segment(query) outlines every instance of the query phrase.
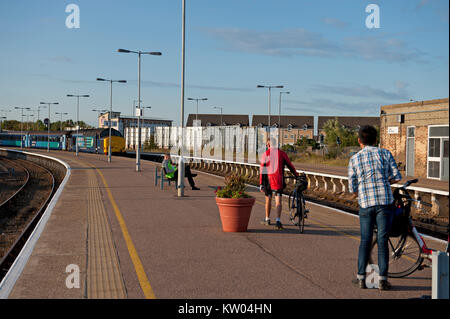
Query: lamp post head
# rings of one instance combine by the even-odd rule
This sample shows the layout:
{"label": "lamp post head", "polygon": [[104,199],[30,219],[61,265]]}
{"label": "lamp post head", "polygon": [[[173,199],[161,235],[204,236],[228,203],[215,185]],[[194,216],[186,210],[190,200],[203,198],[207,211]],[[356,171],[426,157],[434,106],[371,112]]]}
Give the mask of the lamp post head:
{"label": "lamp post head", "polygon": [[130,50],[122,49],[118,49],[117,52],[122,53],[131,53],[131,51]]}
{"label": "lamp post head", "polygon": [[149,52],[148,54],[157,56],[161,56],[163,54],[160,52]]}
{"label": "lamp post head", "polygon": [[123,83],[127,83],[127,81],[125,80],[119,80],[116,82]]}
{"label": "lamp post head", "polygon": [[106,81],[106,80],[102,78],[98,78],[95,80],[100,81]]}

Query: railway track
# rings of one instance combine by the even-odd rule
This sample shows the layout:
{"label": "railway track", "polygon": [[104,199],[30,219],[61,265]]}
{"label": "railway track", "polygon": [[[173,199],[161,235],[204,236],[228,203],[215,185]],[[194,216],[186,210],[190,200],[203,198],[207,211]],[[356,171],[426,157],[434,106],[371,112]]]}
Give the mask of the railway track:
{"label": "railway track", "polygon": [[[307,191],[304,196],[308,201],[344,211],[358,216],[358,210],[357,203],[345,199],[339,198],[339,195],[333,195],[317,192]],[[421,233],[444,240],[447,240],[448,236],[448,224],[443,224],[431,219],[416,218],[412,216],[416,227]],[[161,162],[161,156],[158,154],[141,154],[141,159],[156,162]],[[208,172],[207,173],[223,177],[225,174],[214,171],[204,170],[196,168],[196,170]],[[255,186],[259,186],[256,180],[252,180],[248,183]],[[288,185],[284,192],[287,196],[289,194],[290,188]],[[129,153],[124,156],[126,157],[135,157],[134,153]]]}
{"label": "railway track", "polygon": [[7,160],[17,167],[21,167],[28,172],[28,177],[25,183],[11,196],[0,205],[0,282],[6,274],[29,237],[33,231],[51,198],[55,190],[55,178],[52,172],[43,167],[33,163],[19,159]]}
{"label": "railway track", "polygon": [[28,170],[24,167],[19,165],[8,159],[0,156],[0,207],[5,203],[12,197],[22,189],[28,182],[29,178],[29,174]]}

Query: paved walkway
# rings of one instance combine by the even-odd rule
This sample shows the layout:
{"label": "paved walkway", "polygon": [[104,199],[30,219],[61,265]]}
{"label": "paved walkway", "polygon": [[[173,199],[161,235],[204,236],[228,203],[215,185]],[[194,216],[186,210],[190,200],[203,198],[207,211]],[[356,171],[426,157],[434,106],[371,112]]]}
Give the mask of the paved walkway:
{"label": "paved walkway", "polygon": [[[185,198],[178,198],[173,186],[162,190],[153,186],[155,163],[142,161],[142,173],[135,172],[135,159],[113,157],[112,163],[107,163],[105,156],[81,153],[77,159],[73,153],[61,152],[50,152],[51,156],[61,158],[72,167],[71,177],[29,261],[9,298],[259,298],[419,298],[424,295],[431,295],[431,269],[426,269],[403,279],[391,279],[395,290],[381,293],[376,290],[358,290],[351,285],[351,279],[355,276],[359,238],[358,218],[309,203],[311,213],[306,222],[304,234],[299,234],[296,228],[289,224],[287,214],[281,216],[286,229],[281,232],[258,223],[264,217],[263,194],[250,189],[256,199],[247,233],[222,233],[218,210],[214,200],[214,189],[223,183],[222,179],[199,172],[196,178],[200,191],[192,191],[187,187]],[[80,288],[68,289],[66,267],[71,264],[79,265],[80,273]],[[427,239],[427,245],[442,250],[444,245]]]}

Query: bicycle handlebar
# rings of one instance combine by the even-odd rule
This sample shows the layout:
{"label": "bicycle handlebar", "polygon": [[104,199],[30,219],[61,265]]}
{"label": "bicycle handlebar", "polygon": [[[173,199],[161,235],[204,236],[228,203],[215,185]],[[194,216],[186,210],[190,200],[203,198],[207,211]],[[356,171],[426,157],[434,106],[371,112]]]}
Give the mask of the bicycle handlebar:
{"label": "bicycle handlebar", "polygon": [[414,183],[417,183],[418,181],[418,179],[411,179],[413,180],[409,180],[402,186],[400,187],[404,189]]}

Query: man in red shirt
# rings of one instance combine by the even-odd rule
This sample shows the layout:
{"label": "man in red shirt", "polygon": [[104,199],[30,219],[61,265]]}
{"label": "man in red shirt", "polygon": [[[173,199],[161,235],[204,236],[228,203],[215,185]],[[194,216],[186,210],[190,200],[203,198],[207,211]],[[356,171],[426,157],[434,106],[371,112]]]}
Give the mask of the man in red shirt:
{"label": "man in red shirt", "polygon": [[266,198],[265,209],[265,219],[262,223],[265,225],[270,225],[270,216],[273,192],[275,192],[276,212],[276,226],[279,230],[283,228],[280,218],[282,210],[282,194],[285,187],[284,178],[284,166],[286,165],[293,174],[298,178],[298,174],[289,159],[286,153],[278,148],[275,138],[271,138],[266,141],[267,150],[261,159],[260,170],[260,191],[265,193]]}

